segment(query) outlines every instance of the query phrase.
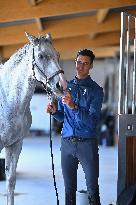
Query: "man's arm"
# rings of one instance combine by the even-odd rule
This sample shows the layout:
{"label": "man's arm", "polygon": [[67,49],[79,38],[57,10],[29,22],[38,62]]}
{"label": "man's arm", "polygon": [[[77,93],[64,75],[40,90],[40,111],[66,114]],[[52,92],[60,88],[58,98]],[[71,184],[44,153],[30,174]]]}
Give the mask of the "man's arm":
{"label": "man's arm", "polygon": [[75,115],[74,114],[75,118],[76,124],[78,127],[88,126],[88,127],[92,126],[96,126],[96,125],[98,121],[100,116],[101,110],[103,99],[103,93],[102,89],[100,90],[99,91],[94,99],[94,100],[91,101],[90,106],[89,112],[88,110],[85,109],[87,108],[76,106],[76,107],[73,111]]}
{"label": "man's arm", "polygon": [[61,122],[65,121],[64,120],[64,108],[61,98],[58,99],[58,100],[56,112],[52,113],[53,117],[57,120]]}
{"label": "man's arm", "polygon": [[47,106],[46,111],[47,113],[51,113],[53,117],[57,120],[61,122],[63,122],[64,118],[64,109],[63,105],[61,101],[61,98],[59,98],[57,104],[53,102],[49,103]]}

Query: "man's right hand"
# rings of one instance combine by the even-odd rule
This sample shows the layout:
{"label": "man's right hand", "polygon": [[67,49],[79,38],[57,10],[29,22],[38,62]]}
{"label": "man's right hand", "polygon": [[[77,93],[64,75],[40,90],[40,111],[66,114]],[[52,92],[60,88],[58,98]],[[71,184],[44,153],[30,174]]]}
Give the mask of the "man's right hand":
{"label": "man's right hand", "polygon": [[57,108],[56,107],[55,103],[52,103],[52,102],[48,104],[45,110],[47,113],[53,113],[51,114],[55,113]]}

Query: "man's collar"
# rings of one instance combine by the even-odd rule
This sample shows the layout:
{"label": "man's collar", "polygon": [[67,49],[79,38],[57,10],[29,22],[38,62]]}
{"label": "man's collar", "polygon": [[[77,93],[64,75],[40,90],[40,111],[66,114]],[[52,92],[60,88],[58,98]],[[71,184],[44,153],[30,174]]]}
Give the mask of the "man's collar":
{"label": "man's collar", "polygon": [[82,85],[88,85],[86,84],[90,83],[91,78],[89,74],[86,78],[82,79],[78,79],[77,76],[75,76],[74,83]]}

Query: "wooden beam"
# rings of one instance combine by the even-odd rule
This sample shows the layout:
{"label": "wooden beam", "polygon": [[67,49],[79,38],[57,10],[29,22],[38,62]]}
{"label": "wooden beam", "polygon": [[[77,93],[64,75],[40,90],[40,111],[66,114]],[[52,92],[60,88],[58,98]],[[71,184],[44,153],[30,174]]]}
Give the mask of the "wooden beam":
{"label": "wooden beam", "polygon": [[[119,44],[118,46],[109,46],[94,48],[96,47],[90,47],[94,52],[96,56],[96,58],[109,58],[113,57],[119,52],[120,48]],[[0,47],[0,55],[4,61],[5,58],[6,59],[7,59],[15,52],[24,45],[20,44],[17,44],[19,45],[14,45],[2,47]],[[77,48],[72,47],[71,50],[67,50],[64,48],[63,50],[59,51],[60,53],[61,59],[64,60],[68,60],[75,59],[76,54],[78,50]],[[134,48],[132,45],[130,49],[133,53],[134,50]]]}
{"label": "wooden beam", "polygon": [[69,14],[87,12],[97,9],[103,9],[120,7],[136,5],[136,1],[134,0],[116,0],[112,1],[106,0],[96,0],[98,1],[90,0],[84,0],[86,1],[78,0],[69,0],[71,1],[63,0],[57,0],[44,1],[37,5],[38,6],[30,7],[29,5],[27,1],[28,0],[23,0],[15,1],[17,0],[12,0],[11,4],[11,0],[7,0],[5,1],[0,1],[0,9],[1,7],[0,14],[0,22],[7,22],[24,19],[28,19],[45,17],[54,16],[59,16]]}
{"label": "wooden beam", "polygon": [[92,33],[90,34],[89,35],[89,36],[91,40],[95,38],[97,34],[98,33]]}
{"label": "wooden beam", "polygon": [[91,40],[89,36],[80,36],[71,38],[63,39],[53,40],[54,44],[55,48],[56,48],[60,51],[67,50],[71,50],[72,48],[76,48],[76,50],[78,50],[82,48],[95,48],[104,46],[119,45],[120,33],[118,32],[114,33],[107,33],[98,35],[95,39]]}
{"label": "wooden beam", "polygon": [[[93,48],[93,47],[91,48],[94,52],[96,56],[96,58],[107,58],[114,57],[117,51],[118,53],[119,51],[119,46],[106,46],[108,47],[104,47],[104,51],[103,53],[103,48],[99,47],[101,48]],[[21,48],[24,45],[20,44],[19,45],[13,46],[7,46],[3,48],[3,52],[0,52],[1,57],[2,55],[3,60],[6,59],[8,59],[13,53],[17,51],[17,49]],[[76,48],[72,48],[70,51],[66,50],[62,50],[64,51],[60,52],[61,58],[63,60],[70,60],[75,59],[76,53],[77,53],[77,49]]]}
{"label": "wooden beam", "polygon": [[[38,27],[38,29],[40,32],[43,31],[43,27],[42,22],[40,18],[37,18],[35,19]],[[28,0],[29,2],[32,6],[36,6],[38,2],[37,0]],[[41,0],[41,1],[42,1],[43,0]]]}
{"label": "wooden beam", "polygon": [[[71,52],[71,50],[76,50],[76,51],[82,48],[89,48],[89,49],[102,47],[106,46],[105,47],[109,46],[118,45],[119,47],[119,41],[120,33],[116,32],[118,33],[114,33],[114,35],[111,33],[100,35],[96,36],[96,38],[92,40],[88,37],[90,36],[82,36],[71,38],[63,39],[53,40],[53,44],[56,49],[62,54],[64,53],[62,52]],[[5,58],[7,58],[12,55],[15,50],[23,45],[24,44],[18,45],[20,46],[16,45],[12,45],[4,46],[2,48],[2,56]],[[102,49],[106,50],[104,48]],[[112,39],[111,37],[112,35]]]}
{"label": "wooden beam", "polygon": [[[96,56],[96,60],[98,58],[111,58],[115,56],[118,51],[119,53],[119,46],[113,46],[109,47],[105,47],[104,50],[104,51],[103,53],[103,48],[92,48],[92,49]],[[70,51],[63,51],[61,54],[61,59],[64,60],[74,60],[76,56],[77,50],[74,49]]]}
{"label": "wooden beam", "polygon": [[[101,9],[97,11],[97,23],[101,23],[104,22],[104,21],[106,18],[108,14],[110,9]],[[91,39],[94,39],[96,37],[97,33],[93,33],[89,35]]]}
{"label": "wooden beam", "polygon": [[[100,47],[111,46],[115,45],[119,45],[120,33],[116,32],[118,33],[108,33],[101,35],[96,36],[96,38],[92,40],[88,37],[90,36],[82,36],[70,38],[63,39],[53,40],[53,44],[56,49],[61,53],[63,53],[65,51],[71,51],[73,49],[78,50],[82,48],[88,48],[88,49]],[[10,52],[10,46],[4,46],[3,49],[3,56],[5,56],[4,52],[5,50],[9,52]]]}
{"label": "wooden beam", "polygon": [[44,0],[28,0],[29,2],[32,6],[35,6]]}
{"label": "wooden beam", "polygon": [[42,32],[44,28],[43,27],[42,20],[39,18],[37,18],[35,19],[38,27],[38,29],[41,33]]}
{"label": "wooden beam", "polygon": [[[95,54],[96,55],[96,59],[99,58],[113,58],[118,54],[120,50],[120,46],[108,46],[104,47],[104,49],[100,47],[96,48],[91,47],[93,48],[91,48]],[[74,60],[76,56],[77,52],[77,50],[73,49],[70,51],[63,51],[61,54],[61,59],[66,60],[72,60],[72,59]],[[133,46],[129,49],[133,52],[134,49]]]}
{"label": "wooden beam", "polygon": [[[98,33],[111,32],[120,31],[120,26],[121,28],[120,21],[120,14],[115,13],[117,14],[109,14],[109,15],[108,19],[104,22],[100,24],[97,24],[97,20],[96,16],[88,16],[72,18],[73,19],[58,20],[46,21],[46,23],[43,22],[43,27],[47,27],[45,28],[47,29],[42,32],[40,32],[40,34],[45,35],[45,33],[49,33],[48,32],[52,34],[53,39],[57,39],[70,37],[74,37],[84,35],[90,35],[95,33],[100,34]],[[13,44],[26,43],[27,39],[24,33],[26,31],[32,34],[37,36],[39,32],[39,31],[35,22],[31,24],[27,24],[14,26],[4,27],[0,27],[0,45],[9,45]],[[136,12],[136,11],[132,11],[131,13],[135,14]],[[135,24],[132,24],[131,28],[133,28]]]}
{"label": "wooden beam", "polygon": [[36,5],[36,1],[34,0],[29,0],[27,1],[31,4],[29,5],[35,6]]}
{"label": "wooden beam", "polygon": [[104,21],[106,18],[108,14],[110,9],[101,9],[97,11],[97,22],[100,23],[104,22]]}
{"label": "wooden beam", "polygon": [[[44,35],[49,32],[52,34],[53,39],[65,38],[70,37],[74,37],[84,35],[89,35],[93,33],[112,32],[116,31],[120,31],[120,14],[111,14],[107,20],[101,24],[97,24],[97,20],[96,16],[88,16],[72,18],[73,19],[58,20],[46,21],[46,30],[45,30],[40,34]],[[13,44],[26,43],[27,39],[24,33],[26,31],[33,34],[37,36],[39,32],[35,23],[30,24],[20,25],[15,26],[5,27],[0,27],[0,45],[9,45]],[[45,27],[45,23],[43,23],[43,27]]]}
{"label": "wooden beam", "polygon": [[36,0],[37,5],[38,4],[44,1],[42,0]]}
{"label": "wooden beam", "polygon": [[23,46],[23,44],[19,44],[17,45],[13,45],[0,47],[0,54],[3,60],[6,59],[10,58],[10,56],[14,54],[17,50]]}

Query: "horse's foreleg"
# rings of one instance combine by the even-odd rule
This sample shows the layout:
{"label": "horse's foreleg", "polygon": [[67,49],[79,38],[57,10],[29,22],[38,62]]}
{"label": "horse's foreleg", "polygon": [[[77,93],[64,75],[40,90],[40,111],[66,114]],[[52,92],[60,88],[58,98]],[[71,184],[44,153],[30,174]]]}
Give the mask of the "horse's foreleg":
{"label": "horse's foreleg", "polygon": [[18,160],[22,147],[22,141],[18,141],[20,142],[14,143],[14,144],[10,146],[5,148],[6,156],[6,176],[7,192],[7,205],[14,205],[14,193],[16,181],[16,169]]}

